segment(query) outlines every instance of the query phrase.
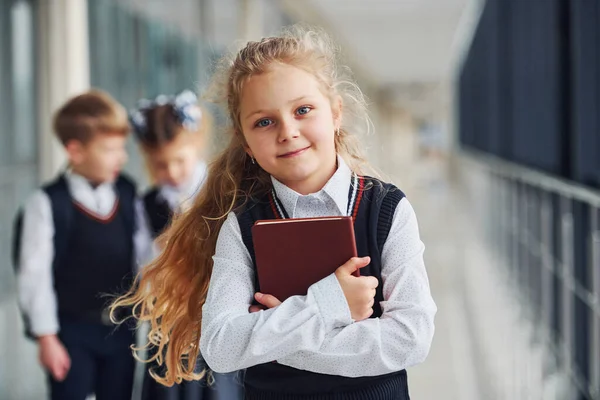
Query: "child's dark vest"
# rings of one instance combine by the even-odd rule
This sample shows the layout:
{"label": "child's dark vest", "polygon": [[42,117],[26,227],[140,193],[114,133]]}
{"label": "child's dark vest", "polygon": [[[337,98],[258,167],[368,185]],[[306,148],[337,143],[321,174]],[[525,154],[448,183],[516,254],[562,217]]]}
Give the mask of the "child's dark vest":
{"label": "child's dark vest", "polygon": [[44,190],[64,193],[63,202],[52,202],[55,231],[54,243],[55,253],[53,264],[54,285],[57,297],[59,318],[93,323],[110,324],[106,307],[110,299],[107,295],[121,294],[128,290],[133,280],[134,252],[133,238],[135,222],[134,204],[135,198],[135,185],[125,177],[119,177],[115,185],[118,195],[113,213],[104,219],[95,216],[74,201],[68,194],[67,184],[64,177],[60,177],[57,181]]}
{"label": "child's dark vest", "polygon": [[153,188],[144,196],[143,200],[145,209],[150,225],[151,231],[153,238],[157,238],[167,227],[172,217],[173,213],[166,200],[159,196],[159,192],[158,188]]}
{"label": "child's dark vest", "polygon": [[[317,399],[321,400],[338,399],[353,399],[404,400],[409,399],[406,374],[405,370],[381,376],[353,378],[321,374],[301,370],[275,363],[268,363],[248,368],[245,375],[246,399]],[[376,292],[373,318],[381,317],[382,312],[379,302],[383,301],[381,270],[381,252],[390,230],[396,207],[405,194],[391,184],[383,183],[373,178],[361,178],[357,181],[359,188],[354,197],[349,190],[349,204],[355,204],[351,211],[354,221],[358,257],[371,256],[371,263],[366,267],[361,269],[361,275],[378,277],[379,285]],[[261,200],[249,203],[237,215],[243,240],[255,265],[255,260],[251,230],[255,221],[281,218],[281,205],[272,193]],[[255,273],[255,289],[259,292],[260,284]]]}

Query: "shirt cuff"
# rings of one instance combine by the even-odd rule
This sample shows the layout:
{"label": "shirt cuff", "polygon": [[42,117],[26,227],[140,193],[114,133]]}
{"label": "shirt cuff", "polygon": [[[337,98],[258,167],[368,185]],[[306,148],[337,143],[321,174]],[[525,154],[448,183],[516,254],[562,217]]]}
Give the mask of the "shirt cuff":
{"label": "shirt cuff", "polygon": [[344,294],[344,293],[334,273],[312,285],[308,292],[313,295],[319,311],[328,331],[337,328],[346,326],[354,322],[351,317],[351,313]]}
{"label": "shirt cuff", "polygon": [[31,333],[34,337],[38,337],[57,334],[59,331],[59,325],[57,321],[50,318],[40,321],[39,320],[35,322],[31,321],[31,325],[30,327]]}

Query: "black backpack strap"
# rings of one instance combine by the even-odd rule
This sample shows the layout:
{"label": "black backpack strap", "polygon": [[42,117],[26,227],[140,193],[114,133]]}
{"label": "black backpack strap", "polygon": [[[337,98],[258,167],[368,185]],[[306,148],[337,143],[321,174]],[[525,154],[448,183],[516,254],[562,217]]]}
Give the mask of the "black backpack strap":
{"label": "black backpack strap", "polygon": [[22,238],[22,234],[24,213],[22,208],[20,208],[17,213],[14,220],[13,225],[13,232],[11,253],[11,257],[15,273],[18,273],[19,269],[20,258],[20,254]]}

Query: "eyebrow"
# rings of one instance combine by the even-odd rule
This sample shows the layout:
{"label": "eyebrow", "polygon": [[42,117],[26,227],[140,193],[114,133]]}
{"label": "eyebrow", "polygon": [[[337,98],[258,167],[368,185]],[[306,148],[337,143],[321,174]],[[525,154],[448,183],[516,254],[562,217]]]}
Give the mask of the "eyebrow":
{"label": "eyebrow", "polygon": [[[289,101],[288,104],[291,104],[307,98],[310,98],[310,96],[306,96],[304,95],[299,97],[298,97]],[[260,114],[265,112],[265,110],[257,110],[247,115],[244,119],[244,120],[248,119],[256,114]]]}

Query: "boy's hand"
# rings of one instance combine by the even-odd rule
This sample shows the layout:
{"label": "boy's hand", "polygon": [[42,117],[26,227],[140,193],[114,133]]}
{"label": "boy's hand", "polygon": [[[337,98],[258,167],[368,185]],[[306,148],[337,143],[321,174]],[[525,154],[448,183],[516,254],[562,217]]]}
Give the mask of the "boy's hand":
{"label": "boy's hand", "polygon": [[370,276],[365,276],[357,277],[353,275],[355,271],[368,265],[370,261],[370,257],[364,257],[362,258],[354,257],[336,270],[335,274],[342,289],[351,312],[352,320],[359,321],[369,318],[373,312],[374,299],[378,282],[377,278]]}
{"label": "boy's hand", "polygon": [[49,371],[53,378],[57,381],[63,381],[66,377],[70,369],[71,361],[68,352],[56,335],[46,335],[48,336],[43,336],[38,339],[39,349],[39,359],[42,366]]}
{"label": "boy's hand", "polygon": [[262,306],[258,305],[253,305],[248,308],[250,313],[256,312],[267,309],[274,308],[282,303],[278,299],[271,295],[268,295],[257,292],[254,297]]}

